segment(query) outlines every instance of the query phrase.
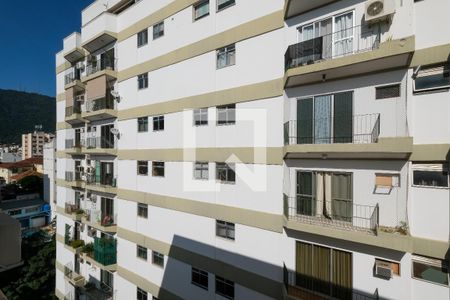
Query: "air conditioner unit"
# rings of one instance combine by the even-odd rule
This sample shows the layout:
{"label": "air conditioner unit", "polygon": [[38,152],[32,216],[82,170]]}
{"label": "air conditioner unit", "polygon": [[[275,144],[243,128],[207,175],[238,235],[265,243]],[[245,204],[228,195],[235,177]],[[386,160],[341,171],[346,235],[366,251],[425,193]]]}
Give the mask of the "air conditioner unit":
{"label": "air conditioner unit", "polygon": [[390,18],[395,12],[395,4],[394,0],[368,0],[365,4],[365,21],[368,23],[373,23],[382,21]]}
{"label": "air conditioner unit", "polygon": [[392,278],[393,273],[392,270],[391,263],[382,261],[376,261],[375,266],[375,275],[377,275],[377,276],[389,279]]}

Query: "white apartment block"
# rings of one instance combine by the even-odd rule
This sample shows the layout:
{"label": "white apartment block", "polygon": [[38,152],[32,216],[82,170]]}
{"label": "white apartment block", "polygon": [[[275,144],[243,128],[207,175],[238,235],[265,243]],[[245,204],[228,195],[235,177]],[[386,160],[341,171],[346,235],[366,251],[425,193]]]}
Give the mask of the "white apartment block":
{"label": "white apartment block", "polygon": [[204,0],[98,0],[82,11],[82,29],[64,39],[64,49],[56,55],[57,87],[57,169],[56,173],[57,229],[56,296],[65,299],[450,299],[449,280],[450,194],[448,168],[450,154],[450,30],[448,26],[449,0]]}
{"label": "white apartment block", "polygon": [[44,176],[43,180],[44,188],[43,186],[44,200],[50,205],[51,211],[51,215],[50,220],[53,220],[56,215],[56,184],[55,186],[56,174],[56,139],[54,138],[49,142],[44,144],[43,151],[43,172]]}
{"label": "white apartment block", "polygon": [[43,156],[44,152],[44,144],[52,140],[55,135],[41,131],[35,130],[33,133],[22,134],[22,160],[38,156]]}

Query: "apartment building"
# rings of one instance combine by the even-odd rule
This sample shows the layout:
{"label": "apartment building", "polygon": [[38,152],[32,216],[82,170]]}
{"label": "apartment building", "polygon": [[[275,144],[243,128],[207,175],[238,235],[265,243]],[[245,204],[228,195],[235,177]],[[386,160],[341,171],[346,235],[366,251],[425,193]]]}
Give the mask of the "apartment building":
{"label": "apartment building", "polygon": [[81,33],[76,32],[64,39],[63,50],[56,55],[57,97],[57,169],[56,173],[57,229],[56,295],[61,299],[263,299],[425,299],[449,299],[448,265],[450,218],[448,165],[450,145],[449,102],[449,76],[450,38],[444,15],[450,10],[449,1],[377,0],[277,0],[141,1],[98,0],[82,11]]}
{"label": "apartment building", "polygon": [[56,177],[56,159],[55,155],[56,149],[56,139],[54,138],[49,142],[44,144],[43,153],[43,195],[44,201],[50,205],[51,209],[51,215],[50,219],[53,220],[56,215],[56,187],[55,183]]}
{"label": "apartment building", "polygon": [[36,129],[33,133],[22,134],[22,160],[39,156],[43,156],[43,150],[44,144],[50,141],[54,136],[53,134],[44,132]]}

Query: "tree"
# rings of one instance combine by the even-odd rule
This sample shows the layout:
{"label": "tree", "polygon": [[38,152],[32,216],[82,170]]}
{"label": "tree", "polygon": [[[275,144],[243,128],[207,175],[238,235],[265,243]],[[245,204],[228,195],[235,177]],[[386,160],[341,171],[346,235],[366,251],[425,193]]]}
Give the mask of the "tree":
{"label": "tree", "polygon": [[43,180],[41,177],[34,175],[30,176],[28,176],[21,179],[18,183],[24,193],[38,193],[42,195],[43,191]]}

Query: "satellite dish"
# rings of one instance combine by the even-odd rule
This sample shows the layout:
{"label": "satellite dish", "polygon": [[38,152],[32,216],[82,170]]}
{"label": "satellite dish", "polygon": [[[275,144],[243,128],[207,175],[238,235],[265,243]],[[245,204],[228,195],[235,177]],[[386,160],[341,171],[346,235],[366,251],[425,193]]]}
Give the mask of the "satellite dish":
{"label": "satellite dish", "polygon": [[116,128],[111,128],[110,131],[113,135],[118,136],[119,136],[120,133],[118,129]]}

